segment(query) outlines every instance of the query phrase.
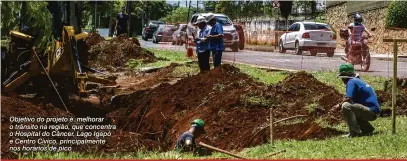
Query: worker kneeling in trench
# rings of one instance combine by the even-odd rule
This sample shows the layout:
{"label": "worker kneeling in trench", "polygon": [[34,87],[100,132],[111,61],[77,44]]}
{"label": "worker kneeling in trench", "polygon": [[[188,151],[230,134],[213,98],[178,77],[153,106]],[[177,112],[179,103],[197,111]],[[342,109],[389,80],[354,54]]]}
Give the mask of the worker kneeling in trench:
{"label": "worker kneeling in trench", "polygon": [[204,124],[203,120],[199,119],[195,119],[195,120],[191,122],[191,126],[189,130],[183,133],[178,139],[176,143],[175,148],[176,151],[185,152],[193,152],[195,156],[196,155],[202,156],[203,155],[211,155],[211,151],[207,149],[200,147],[197,146],[195,140],[201,136],[201,135],[206,133],[204,128]]}

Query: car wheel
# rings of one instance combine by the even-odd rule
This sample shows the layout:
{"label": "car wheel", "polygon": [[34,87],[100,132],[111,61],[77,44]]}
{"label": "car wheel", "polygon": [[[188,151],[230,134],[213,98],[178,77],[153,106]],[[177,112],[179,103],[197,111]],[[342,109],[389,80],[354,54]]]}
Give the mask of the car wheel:
{"label": "car wheel", "polygon": [[334,50],[330,51],[327,53],[328,58],[329,57],[333,57],[334,55]]}
{"label": "car wheel", "polygon": [[157,43],[156,38],[157,37],[153,36],[153,41],[152,39],[153,43]]}
{"label": "car wheel", "polygon": [[172,40],[172,45],[176,45],[176,44],[175,40]]}
{"label": "car wheel", "polygon": [[148,41],[148,38],[146,36],[142,36],[142,38],[144,41]]}
{"label": "car wheel", "polygon": [[298,41],[296,41],[295,44],[295,54],[298,55],[302,55],[302,50],[300,46],[299,45]]}
{"label": "car wheel", "polygon": [[311,56],[316,56],[317,55],[317,51],[315,50],[311,50],[310,52]]}
{"label": "car wheel", "polygon": [[281,53],[285,53],[286,51],[287,50],[283,47],[283,43],[281,39],[280,41],[279,46],[279,52]]}

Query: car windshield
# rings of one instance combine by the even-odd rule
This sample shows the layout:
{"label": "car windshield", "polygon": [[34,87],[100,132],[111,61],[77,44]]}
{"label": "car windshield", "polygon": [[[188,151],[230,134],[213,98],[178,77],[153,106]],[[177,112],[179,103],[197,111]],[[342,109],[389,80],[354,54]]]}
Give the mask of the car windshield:
{"label": "car windshield", "polygon": [[231,25],[230,20],[229,21],[228,17],[220,16],[216,16],[216,18],[217,22],[221,24],[222,25]]}
{"label": "car windshield", "polygon": [[330,27],[328,25],[322,24],[304,24],[305,31],[306,30],[324,30],[331,31]]}

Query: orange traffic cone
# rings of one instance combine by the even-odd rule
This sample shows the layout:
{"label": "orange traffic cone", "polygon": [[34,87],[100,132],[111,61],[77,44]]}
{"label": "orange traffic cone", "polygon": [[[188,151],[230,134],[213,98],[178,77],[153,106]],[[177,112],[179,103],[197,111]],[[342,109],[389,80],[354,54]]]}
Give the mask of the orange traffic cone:
{"label": "orange traffic cone", "polygon": [[189,47],[187,48],[186,57],[192,57],[193,55],[193,48]]}

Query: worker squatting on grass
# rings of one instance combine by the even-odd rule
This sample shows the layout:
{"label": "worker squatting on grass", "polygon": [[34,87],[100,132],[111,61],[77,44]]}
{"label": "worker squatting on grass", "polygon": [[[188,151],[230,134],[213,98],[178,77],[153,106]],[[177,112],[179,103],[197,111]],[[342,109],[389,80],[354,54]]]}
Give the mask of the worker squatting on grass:
{"label": "worker squatting on grass", "polygon": [[189,130],[185,132],[178,138],[176,143],[175,148],[176,151],[185,152],[194,152],[194,154],[202,155],[206,155],[202,153],[206,152],[204,150],[204,149],[197,147],[195,140],[201,136],[201,135],[206,133],[204,128],[204,124],[203,120],[199,119],[196,119],[191,122],[191,126]]}
{"label": "worker squatting on grass", "polygon": [[343,101],[339,104],[334,107],[337,108],[342,107],[342,112],[347,123],[349,130],[349,134],[345,135],[345,137],[349,137],[366,136],[371,135],[375,129],[368,121],[375,121],[380,113],[380,109],[377,97],[375,92],[373,88],[368,84],[361,80],[358,74],[356,74],[354,68],[352,64],[347,63],[343,64],[339,67],[339,73],[338,77],[342,79],[342,80],[346,86],[346,92]]}

